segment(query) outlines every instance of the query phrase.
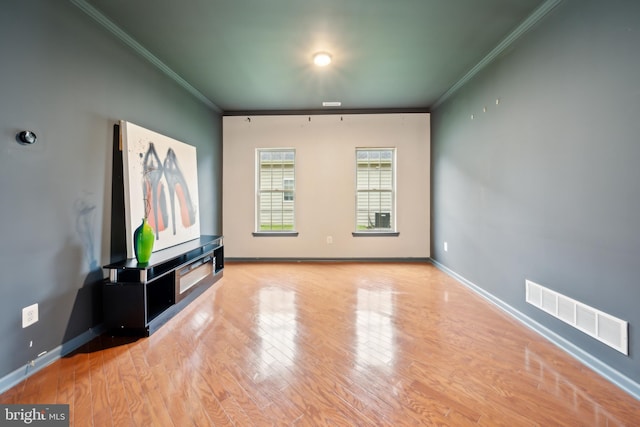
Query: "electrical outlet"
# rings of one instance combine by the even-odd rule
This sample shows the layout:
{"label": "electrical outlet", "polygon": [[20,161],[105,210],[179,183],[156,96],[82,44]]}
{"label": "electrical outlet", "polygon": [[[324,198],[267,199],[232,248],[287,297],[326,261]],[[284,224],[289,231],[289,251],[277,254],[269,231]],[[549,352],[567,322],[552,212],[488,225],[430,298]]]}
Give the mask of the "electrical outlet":
{"label": "electrical outlet", "polygon": [[37,303],[30,306],[26,307],[22,309],[22,327],[25,328],[35,323],[39,320],[38,317],[38,305]]}
{"label": "electrical outlet", "polygon": [[326,239],[327,244],[332,244],[333,242],[333,237],[331,236],[327,236]]}
{"label": "electrical outlet", "polygon": [[448,242],[444,241],[444,251],[447,252],[448,250]]}

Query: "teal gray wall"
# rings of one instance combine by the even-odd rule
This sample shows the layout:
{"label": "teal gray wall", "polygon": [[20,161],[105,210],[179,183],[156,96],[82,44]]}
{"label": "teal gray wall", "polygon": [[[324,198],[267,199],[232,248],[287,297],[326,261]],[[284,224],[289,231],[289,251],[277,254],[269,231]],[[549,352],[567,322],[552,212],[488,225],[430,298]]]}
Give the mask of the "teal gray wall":
{"label": "teal gray wall", "polygon": [[[0,162],[0,323],[0,379],[24,365],[45,351],[50,351],[101,324],[100,278],[104,275],[101,266],[109,262],[111,189],[111,152],[113,124],[124,119],[197,147],[201,231],[204,235],[221,233],[221,118],[215,113],[123,44],[68,1],[22,0],[5,4],[0,15],[0,124],[1,147]],[[21,326],[21,308],[39,302],[40,321],[24,330]],[[20,146],[15,139],[16,133],[26,129],[36,131],[39,140],[34,146]]]}
{"label": "teal gray wall", "polygon": [[[640,98],[640,1],[565,0],[503,55],[432,112],[432,258],[569,341],[634,381],[640,382]],[[525,303],[525,279],[531,280],[629,322],[630,356],[625,356]],[[448,252],[443,251],[443,242],[448,241]]]}

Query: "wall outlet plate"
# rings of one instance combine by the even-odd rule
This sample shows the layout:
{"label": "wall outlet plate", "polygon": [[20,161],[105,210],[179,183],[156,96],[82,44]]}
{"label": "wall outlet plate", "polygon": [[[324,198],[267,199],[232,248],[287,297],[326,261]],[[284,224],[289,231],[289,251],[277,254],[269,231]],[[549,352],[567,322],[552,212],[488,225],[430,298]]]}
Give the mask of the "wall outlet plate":
{"label": "wall outlet plate", "polygon": [[35,323],[39,320],[38,317],[38,305],[37,303],[30,306],[26,307],[22,309],[22,327],[25,328]]}

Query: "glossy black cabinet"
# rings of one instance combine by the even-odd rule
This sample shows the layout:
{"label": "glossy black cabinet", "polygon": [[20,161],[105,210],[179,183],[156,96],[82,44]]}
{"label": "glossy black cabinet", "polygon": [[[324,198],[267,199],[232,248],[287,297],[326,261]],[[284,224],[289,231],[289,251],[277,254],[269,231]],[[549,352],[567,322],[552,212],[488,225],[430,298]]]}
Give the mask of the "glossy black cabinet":
{"label": "glossy black cabinet", "polygon": [[105,282],[103,288],[103,315],[105,325],[112,334],[149,336],[170,319],[189,303],[222,277],[224,265],[224,252],[222,236],[202,236],[197,239],[153,253],[149,262],[145,265],[139,265],[135,259],[128,259],[105,266],[109,273],[109,277]]}

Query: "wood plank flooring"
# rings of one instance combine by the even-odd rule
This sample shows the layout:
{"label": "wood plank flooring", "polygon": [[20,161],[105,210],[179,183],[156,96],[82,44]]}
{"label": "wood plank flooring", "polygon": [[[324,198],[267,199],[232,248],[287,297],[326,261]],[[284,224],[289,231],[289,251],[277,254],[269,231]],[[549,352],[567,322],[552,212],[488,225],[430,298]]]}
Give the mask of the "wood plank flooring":
{"label": "wood plank flooring", "polygon": [[102,336],[0,395],[0,403],[69,403],[72,426],[328,426],[407,426],[428,425],[471,426],[640,426],[640,402],[628,395],[429,264],[395,263],[228,263],[222,279],[149,338],[129,339]]}

